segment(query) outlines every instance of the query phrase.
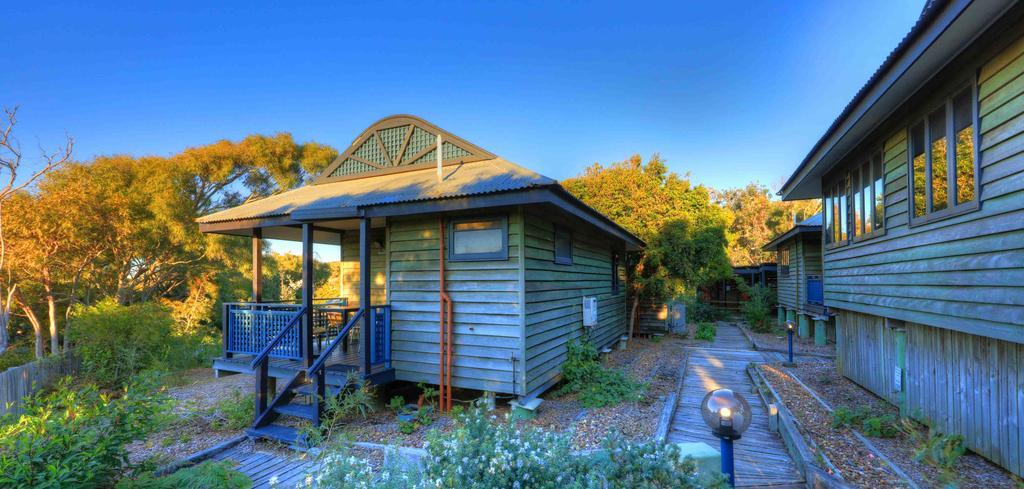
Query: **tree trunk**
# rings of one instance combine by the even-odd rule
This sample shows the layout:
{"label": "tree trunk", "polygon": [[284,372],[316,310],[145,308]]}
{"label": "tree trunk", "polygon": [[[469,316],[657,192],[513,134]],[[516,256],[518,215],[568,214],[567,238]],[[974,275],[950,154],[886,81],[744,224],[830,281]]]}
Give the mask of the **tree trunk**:
{"label": "tree trunk", "polygon": [[57,310],[56,299],[53,293],[52,285],[50,281],[49,271],[44,269],[43,275],[44,279],[43,283],[47,305],[48,320],[49,324],[50,344],[51,354],[58,354],[60,350],[57,319]]}
{"label": "tree trunk", "polygon": [[22,309],[33,328],[35,340],[35,358],[43,358],[45,354],[42,333],[42,325],[37,317],[31,309],[24,302],[19,300]]}
{"label": "tree trunk", "polygon": [[637,318],[637,312],[639,304],[639,294],[635,294],[633,300],[633,304],[631,308],[629,328],[629,336],[631,339],[634,335],[635,325]]}
{"label": "tree trunk", "polygon": [[6,301],[0,304],[0,354],[3,354],[9,347],[9,329],[11,314],[11,310],[13,302],[13,297],[16,290],[16,285],[10,288],[7,295]]}

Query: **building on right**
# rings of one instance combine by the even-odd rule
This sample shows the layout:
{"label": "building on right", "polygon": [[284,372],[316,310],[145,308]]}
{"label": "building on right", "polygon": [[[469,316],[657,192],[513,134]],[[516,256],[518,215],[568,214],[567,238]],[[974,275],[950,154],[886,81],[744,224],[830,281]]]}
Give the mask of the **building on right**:
{"label": "building on right", "polygon": [[940,432],[963,435],[967,447],[1018,475],[1024,475],[1024,6],[1017,1],[927,1],[918,21],[825,132],[779,191],[785,200],[820,198],[823,203],[822,239],[824,304],[836,319],[837,368],[845,376],[900,407],[902,414],[931,422]]}

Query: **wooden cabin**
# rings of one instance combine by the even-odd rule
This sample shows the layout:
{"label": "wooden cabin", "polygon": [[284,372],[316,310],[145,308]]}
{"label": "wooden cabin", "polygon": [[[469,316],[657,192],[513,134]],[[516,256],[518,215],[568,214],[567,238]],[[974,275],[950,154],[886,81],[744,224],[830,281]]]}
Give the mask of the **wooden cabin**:
{"label": "wooden cabin", "polygon": [[1018,475],[1024,475],[1024,3],[1008,1],[928,1],[915,25],[816,143],[780,191],[785,200],[821,198],[823,203],[824,303],[836,315],[838,367],[842,374],[900,407],[901,413],[931,422],[940,432],[963,435],[967,447]]}
{"label": "wooden cabin", "polygon": [[824,304],[822,270],[822,236],[821,232],[822,214],[817,214],[805,220],[795,224],[793,228],[781,234],[765,245],[762,249],[777,253],[777,282],[778,316],[779,322],[794,321],[798,323],[798,333],[800,337],[809,337],[811,333],[811,324],[814,323],[814,337],[817,344],[827,343],[827,324],[830,316]]}
{"label": "wooden cabin", "polygon": [[777,267],[775,263],[763,263],[758,265],[736,266],[732,268],[733,275],[727,278],[720,279],[698,287],[697,294],[698,300],[713,307],[728,311],[739,311],[743,303],[749,299],[737,284],[741,281],[751,287],[758,285],[775,290],[778,279]]}
{"label": "wooden cabin", "polygon": [[[643,246],[640,240],[568,193],[556,181],[505,160],[420,118],[404,115],[385,118],[371,125],[311,184],[199,218],[202,232],[244,236],[253,240],[253,296],[223,306],[223,356],[213,363],[219,373],[256,373],[257,411],[251,435],[294,442],[295,430],[274,422],[281,416],[296,416],[318,422],[322,413],[320,399],[343,387],[352,371],[362,381],[381,384],[396,380],[440,385],[443,405],[453,387],[508,394],[522,399],[537,396],[558,381],[568,342],[583,335],[600,348],[614,342],[627,329],[624,254]],[[261,239],[299,240],[303,250],[303,302],[296,304],[264,302],[261,293]],[[345,297],[329,302],[312,297],[313,243],[338,245],[341,249]],[[276,390],[277,379],[287,384]]]}

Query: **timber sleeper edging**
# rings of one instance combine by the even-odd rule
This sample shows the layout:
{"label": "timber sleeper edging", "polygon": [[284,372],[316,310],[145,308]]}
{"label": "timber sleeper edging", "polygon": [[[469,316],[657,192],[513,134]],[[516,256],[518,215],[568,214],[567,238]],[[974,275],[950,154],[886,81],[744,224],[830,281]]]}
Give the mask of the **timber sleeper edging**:
{"label": "timber sleeper edging", "polygon": [[683,381],[685,377],[688,366],[689,358],[689,352],[683,351],[684,356],[679,369],[677,372],[676,384],[673,392],[666,396],[665,401],[657,427],[651,441],[659,444],[664,443],[670,430],[671,422],[678,408],[678,400],[683,387]]}
{"label": "timber sleeper edging", "polygon": [[159,476],[167,475],[185,468],[200,464],[216,455],[234,447],[243,441],[247,439],[247,435],[241,434],[232,438],[182,459],[159,468],[153,474]]}
{"label": "timber sleeper edging", "polygon": [[[851,433],[868,448],[868,450],[881,460],[888,465],[891,470],[899,477],[912,489],[920,489],[920,487],[901,469],[888,457],[883,453],[858,430],[850,427]],[[819,403],[823,408],[827,410],[830,414],[834,412],[833,408],[811,388],[801,380],[796,373],[791,371],[786,373],[793,379]]]}
{"label": "timber sleeper edging", "polygon": [[[779,432],[790,454],[804,475],[805,482],[808,488],[847,489],[853,489],[842,477],[841,473],[832,463],[820,448],[800,430],[799,424],[783,403],[780,397],[772,386],[761,374],[755,366],[747,366],[747,372],[756,386],[756,391],[766,405],[775,404],[778,410],[779,422]],[[833,472],[831,474],[819,466],[819,462]]]}

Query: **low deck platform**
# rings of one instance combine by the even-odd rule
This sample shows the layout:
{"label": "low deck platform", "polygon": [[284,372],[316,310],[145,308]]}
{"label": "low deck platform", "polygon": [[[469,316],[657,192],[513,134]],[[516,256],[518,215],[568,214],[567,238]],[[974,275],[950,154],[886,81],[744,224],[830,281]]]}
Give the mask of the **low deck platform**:
{"label": "low deck platform", "polygon": [[[337,351],[333,353],[327,363],[326,372],[326,384],[335,386],[343,384],[349,372],[354,371],[359,371],[359,353],[353,348],[347,352]],[[220,357],[215,359],[212,366],[216,376],[239,374],[254,374],[250,366],[254,356],[237,354],[230,357]],[[269,361],[268,375],[274,378],[281,379],[291,379],[299,370],[304,370],[305,366],[301,360],[295,360],[272,358]],[[373,383],[377,384],[393,380],[394,370],[380,366],[376,366],[371,371],[370,377],[373,379]],[[386,378],[390,374],[390,379]]]}

